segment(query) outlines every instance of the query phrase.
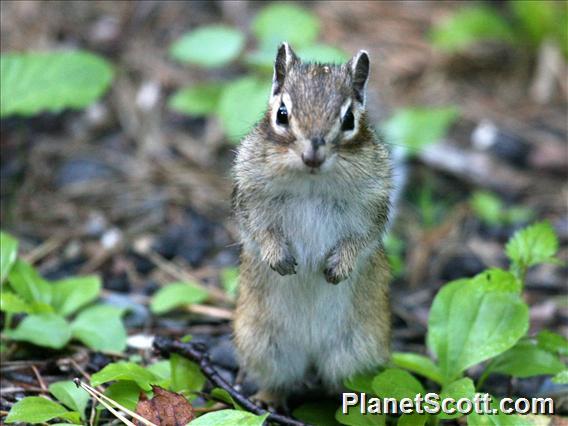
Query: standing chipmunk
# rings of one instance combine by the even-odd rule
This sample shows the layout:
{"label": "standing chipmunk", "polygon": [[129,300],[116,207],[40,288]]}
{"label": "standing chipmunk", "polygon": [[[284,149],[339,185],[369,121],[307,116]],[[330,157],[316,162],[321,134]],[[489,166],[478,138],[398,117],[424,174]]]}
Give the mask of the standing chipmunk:
{"label": "standing chipmunk", "polygon": [[302,63],[287,43],[282,43],[277,52],[268,111],[239,147],[234,167],[233,209],[239,225],[243,247],[239,293],[234,326],[235,342],[242,366],[260,385],[259,399],[278,404],[291,393],[302,389],[309,377],[316,377],[326,391],[339,392],[347,376],[368,371],[384,363],[389,358],[390,318],[388,295],[389,269],[382,245],[382,237],[388,221],[391,192],[391,162],[388,147],[375,136],[368,122],[365,107],[365,92],[370,69],[368,52],[361,51],[345,65]]}

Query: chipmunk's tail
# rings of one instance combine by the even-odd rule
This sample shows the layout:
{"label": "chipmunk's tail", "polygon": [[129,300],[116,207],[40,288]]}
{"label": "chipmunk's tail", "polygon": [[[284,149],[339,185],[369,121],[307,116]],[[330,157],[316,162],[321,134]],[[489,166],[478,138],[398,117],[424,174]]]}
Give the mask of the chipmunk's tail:
{"label": "chipmunk's tail", "polygon": [[392,175],[393,187],[390,198],[391,208],[389,214],[389,219],[387,228],[387,232],[391,229],[398,213],[400,200],[404,192],[407,180],[408,168],[406,160],[406,153],[405,148],[399,145],[389,145],[391,153],[392,165],[393,163]]}

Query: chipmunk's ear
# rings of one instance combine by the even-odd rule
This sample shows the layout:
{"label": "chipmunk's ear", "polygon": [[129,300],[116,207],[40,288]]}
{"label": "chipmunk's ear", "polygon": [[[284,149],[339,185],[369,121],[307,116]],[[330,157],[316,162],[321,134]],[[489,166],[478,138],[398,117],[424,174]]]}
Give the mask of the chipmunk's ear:
{"label": "chipmunk's ear", "polygon": [[277,95],[281,90],[284,83],[285,78],[290,66],[300,60],[298,58],[290,46],[285,42],[283,42],[278,49],[274,67],[274,71],[272,92],[272,96]]}
{"label": "chipmunk's ear", "polygon": [[370,62],[368,53],[364,50],[360,50],[349,62],[348,65],[350,66],[352,74],[352,82],[355,96],[357,100],[363,104],[365,103],[365,92],[370,70]]}

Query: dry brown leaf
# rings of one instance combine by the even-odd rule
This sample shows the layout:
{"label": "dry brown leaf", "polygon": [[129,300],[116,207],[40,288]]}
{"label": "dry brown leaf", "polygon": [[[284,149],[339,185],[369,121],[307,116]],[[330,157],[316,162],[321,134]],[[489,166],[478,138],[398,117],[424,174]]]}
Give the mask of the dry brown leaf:
{"label": "dry brown leaf", "polygon": [[[159,426],[184,426],[189,422],[195,418],[193,408],[189,402],[180,394],[168,391],[158,386],[152,386],[154,395],[150,400],[142,393],[136,408],[136,413],[142,416],[148,420]],[[136,421],[135,422],[138,426],[140,423]]]}

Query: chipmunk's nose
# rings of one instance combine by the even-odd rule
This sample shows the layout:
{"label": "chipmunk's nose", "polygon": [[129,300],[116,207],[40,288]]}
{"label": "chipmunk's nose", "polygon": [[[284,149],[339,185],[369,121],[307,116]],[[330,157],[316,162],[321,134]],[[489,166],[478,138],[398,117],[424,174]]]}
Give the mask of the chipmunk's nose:
{"label": "chipmunk's nose", "polygon": [[313,168],[317,168],[321,166],[325,160],[325,155],[322,149],[318,149],[325,144],[325,140],[321,137],[311,138],[311,143],[310,147],[303,152],[301,156],[303,161],[308,167]]}

